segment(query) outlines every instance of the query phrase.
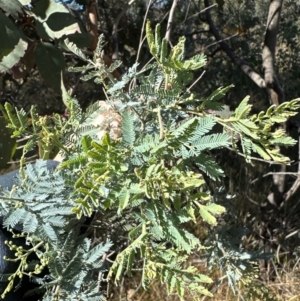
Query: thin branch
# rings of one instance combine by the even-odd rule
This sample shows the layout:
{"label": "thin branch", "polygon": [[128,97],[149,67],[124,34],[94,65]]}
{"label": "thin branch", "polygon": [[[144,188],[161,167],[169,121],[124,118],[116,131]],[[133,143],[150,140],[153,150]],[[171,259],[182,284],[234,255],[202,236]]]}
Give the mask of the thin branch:
{"label": "thin branch", "polygon": [[174,14],[176,7],[179,1],[180,0],[173,0],[173,2],[172,6],[170,10],[167,26],[166,35],[165,33],[165,38],[168,43],[170,43],[170,39],[172,26]]}
{"label": "thin branch", "polygon": [[[147,18],[148,13],[151,6],[152,5],[157,1],[155,0],[150,0],[144,17],[143,24],[141,32],[139,45],[137,53],[136,60],[135,62],[138,62],[141,50],[143,43],[146,39],[146,35],[144,38],[143,35],[145,26]],[[169,12],[167,12],[163,17],[159,23],[160,24],[164,21],[167,16],[168,16]],[[147,65],[149,63],[148,61]],[[151,61],[153,58],[150,60]]]}
{"label": "thin branch", "polygon": [[[256,72],[250,67],[248,63],[247,63],[235,54],[225,41],[223,39],[213,23],[209,10],[206,10],[206,18],[211,30],[212,34],[214,35],[220,46],[228,56],[236,65],[240,67],[245,74],[252,79],[255,84],[261,88],[265,88],[266,86],[265,82],[261,75]],[[209,2],[208,0],[204,0],[204,3],[206,8],[210,7]]]}
{"label": "thin branch", "polygon": [[145,25],[146,23],[148,13],[152,4],[153,0],[150,0],[149,2],[144,16],[142,28],[141,32],[139,45],[137,54],[136,58],[136,62],[140,61],[139,60],[139,58],[142,46],[143,43],[146,38],[147,37],[143,37]]}
{"label": "thin branch", "polygon": [[202,78],[206,71],[203,71],[199,77],[198,76],[197,80],[195,80],[187,90],[187,92],[190,92],[191,88]]}
{"label": "thin branch", "polygon": [[191,0],[189,0],[186,11],[184,19],[182,23],[181,24],[185,23],[187,20],[187,18],[189,11],[191,3]]}
{"label": "thin branch", "polygon": [[287,239],[299,233],[299,230],[298,229],[288,234],[285,238],[286,239]]}
{"label": "thin branch", "polygon": [[222,40],[214,42],[205,47],[205,49],[207,49],[212,46],[219,44],[222,42],[229,40],[239,35],[238,33],[236,34],[235,34],[231,36],[224,38]]}
{"label": "thin branch", "polygon": [[215,7],[216,5],[217,7],[217,3],[216,3],[212,5],[211,5],[208,7],[207,7],[200,11],[194,14],[182,22],[181,24],[185,22],[186,21],[190,20],[190,19],[195,17],[202,13],[203,13],[210,9]]}
{"label": "thin branch", "polygon": [[[263,175],[262,176],[262,177],[266,177],[272,175],[287,175],[300,176],[300,173],[298,172],[270,172],[268,173],[267,173]],[[258,181],[261,178],[257,178],[252,181],[251,182],[250,184],[252,184]]]}

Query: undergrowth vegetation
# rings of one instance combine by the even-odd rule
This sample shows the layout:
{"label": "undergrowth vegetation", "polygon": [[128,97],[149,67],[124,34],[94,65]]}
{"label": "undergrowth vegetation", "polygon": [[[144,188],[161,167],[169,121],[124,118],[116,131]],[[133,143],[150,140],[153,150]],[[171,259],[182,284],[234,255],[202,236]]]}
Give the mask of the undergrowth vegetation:
{"label": "undergrowth vegetation", "polygon": [[[71,97],[61,82],[62,96],[68,111],[68,120],[55,113],[51,118],[37,116],[34,108],[29,112],[13,109],[8,103],[2,110],[15,137],[31,136],[24,148],[24,154],[38,145],[42,159],[49,159],[57,149],[64,159],[55,172],[48,171],[43,160],[31,165],[24,165],[25,156],[22,161],[18,185],[3,194],[0,210],[4,226],[13,229],[21,225],[23,233],[15,235],[23,237],[30,245],[28,249],[7,243],[15,253],[15,258],[6,259],[17,261],[19,266],[16,272],[10,275],[4,275],[8,281],[7,289],[1,296],[7,295],[24,275],[29,275],[45,292],[43,300],[105,300],[110,294],[109,282],[118,285],[123,276],[140,275],[141,286],[147,290],[153,281],[159,280],[166,285],[168,294],[176,293],[180,299],[192,298],[198,301],[203,295],[212,297],[209,269],[218,267],[225,275],[216,282],[217,287],[226,281],[236,295],[240,283],[248,287],[248,300],[263,296],[266,291],[254,281],[258,275],[257,260],[270,258],[272,254],[261,253],[259,249],[247,253],[242,246],[242,240],[247,230],[238,227],[230,220],[234,210],[230,205],[230,196],[221,188],[211,196],[206,184],[205,177],[217,182],[224,174],[214,159],[211,151],[228,147],[243,153],[247,162],[251,163],[253,156],[258,155],[267,160],[289,164],[289,159],[280,153],[280,146],[294,145],[296,141],[289,137],[277,125],[295,114],[300,105],[299,99],[272,106],[265,112],[253,115],[246,96],[232,113],[219,102],[231,87],[221,87],[206,97],[192,92],[193,71],[206,65],[205,55],[197,55],[185,61],[185,38],[180,38],[178,44],[169,52],[166,40],[160,37],[160,25],[153,32],[149,22],[146,27],[147,42],[154,60],[140,71],[136,62],[118,82],[111,73],[122,64],[118,60],[109,67],[105,65],[102,53],[104,41],[102,36],[91,60],[70,41],[65,40],[66,47],[85,62],[85,66],[70,68],[72,72],[85,72],[82,80],[94,79],[105,88],[106,100],[111,112],[119,116],[118,136],[111,135],[110,119],[105,108],[96,103],[83,113],[75,98]],[[185,226],[190,222],[196,222],[203,219],[205,239],[197,237]],[[207,273],[200,274],[195,265],[187,263],[191,255],[207,263]],[[30,262],[27,257],[34,252],[39,262]],[[99,127],[93,122],[102,114],[104,120]],[[38,277],[48,267],[48,271],[44,277]],[[223,129],[219,133],[217,124]]]}

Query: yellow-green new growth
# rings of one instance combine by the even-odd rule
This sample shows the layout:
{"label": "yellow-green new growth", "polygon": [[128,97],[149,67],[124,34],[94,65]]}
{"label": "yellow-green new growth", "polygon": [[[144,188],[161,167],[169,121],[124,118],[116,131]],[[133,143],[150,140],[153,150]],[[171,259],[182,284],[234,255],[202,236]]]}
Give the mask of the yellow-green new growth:
{"label": "yellow-green new growth", "polygon": [[185,50],[185,37],[180,37],[178,43],[171,50],[168,57],[167,42],[165,38],[161,39],[160,32],[160,24],[156,25],[155,34],[153,33],[150,22],[147,22],[146,27],[146,36],[150,51],[153,56],[157,61],[159,65],[163,68],[165,75],[165,87],[168,88],[170,83],[172,85],[172,76],[175,76],[176,71],[192,71],[201,68],[206,65],[206,57],[202,54],[193,56],[193,57],[187,60],[184,60]]}

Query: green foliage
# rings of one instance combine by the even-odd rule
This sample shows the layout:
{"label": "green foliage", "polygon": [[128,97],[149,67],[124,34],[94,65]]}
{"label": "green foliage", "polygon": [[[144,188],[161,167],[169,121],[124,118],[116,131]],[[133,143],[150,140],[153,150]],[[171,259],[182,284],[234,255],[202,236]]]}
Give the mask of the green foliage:
{"label": "green foliage", "polygon": [[[44,300],[73,300],[77,298],[84,300],[94,300],[100,297],[104,300],[104,295],[97,290],[97,283],[94,277],[106,271],[101,258],[112,246],[111,242],[101,243],[96,246],[92,246],[91,241],[83,237],[78,237],[79,228],[83,221],[75,220],[72,216],[71,208],[75,205],[74,201],[70,196],[71,188],[66,185],[63,175],[57,172],[49,172],[44,161],[38,160],[35,165],[28,165],[16,183],[16,187],[12,191],[2,192],[1,214],[4,227],[22,229],[22,233],[14,236],[19,237],[24,237],[32,246],[27,248],[7,242],[9,248],[15,252],[15,258],[7,258],[5,259],[19,263],[18,269],[12,275],[2,275],[10,282],[2,295],[2,299],[7,294],[24,274],[31,276],[33,281],[43,286],[46,290]],[[47,265],[50,273],[49,277],[38,277]],[[29,255],[34,252],[40,261],[31,261]],[[51,291],[51,287],[60,287],[59,292]]]}
{"label": "green foliage", "polygon": [[230,132],[232,136],[233,144],[236,145],[237,141],[240,140],[245,156],[247,162],[251,162],[251,152],[257,152],[260,156],[266,160],[273,160],[285,164],[289,164],[289,158],[280,153],[279,145],[280,146],[284,145],[289,146],[295,145],[296,141],[290,137],[286,136],[285,131],[282,129],[273,130],[276,123],[283,123],[291,116],[296,115],[300,105],[299,99],[283,103],[278,106],[273,105],[266,112],[261,112],[257,115],[250,116],[251,107],[248,103],[250,97],[246,97],[240,104],[230,118],[218,120],[223,125],[225,130]]}
{"label": "green foliage", "polygon": [[[42,262],[33,273],[37,273],[46,264],[49,268],[48,280],[41,280],[42,287],[46,290],[44,300],[95,300],[103,297],[101,290],[104,281],[103,274],[118,283],[125,274],[130,275],[137,269],[141,270],[141,284],[146,289],[154,278],[166,283],[168,294],[176,292],[182,300],[190,294],[198,301],[202,295],[213,296],[206,286],[213,281],[206,275],[201,275],[193,265],[186,266],[188,256],[207,249],[211,265],[216,262],[226,273],[230,285],[235,291],[237,282],[244,280],[251,281],[254,277],[253,261],[260,257],[235,248],[236,241],[218,228],[220,216],[225,213],[224,201],[213,199],[207,190],[204,174],[216,180],[223,174],[212,156],[211,151],[232,145],[237,148],[239,136],[246,159],[250,160],[251,151],[257,151],[258,145],[275,161],[289,163],[275,148],[279,145],[290,145],[295,142],[286,136],[282,130],[273,132],[273,123],[285,121],[299,107],[299,99],[257,115],[251,115],[247,97],[228,119],[224,108],[219,101],[230,87],[220,88],[206,98],[186,90],[186,86],[192,79],[189,72],[203,66],[206,61],[202,55],[184,61],[184,39],[180,39],[168,55],[165,41],[160,39],[159,26],[153,34],[148,23],[147,35],[150,51],[157,61],[144,70],[137,71],[137,64],[130,68],[118,83],[110,73],[120,64],[107,67],[102,59],[103,36],[99,41],[93,60],[88,59],[71,41],[65,39],[65,45],[87,63],[84,79],[93,78],[104,85],[112,116],[104,115],[108,119],[115,115],[121,118],[120,137],[110,136],[110,128],[103,129],[94,125],[94,121],[105,109],[95,105],[83,113],[75,100],[70,97],[61,82],[63,100],[68,109],[69,119],[65,120],[55,114],[52,120],[37,117],[33,108],[27,117],[23,110],[13,112],[12,108],[6,104],[6,112],[15,136],[31,133],[26,149],[38,144],[43,152],[44,158],[48,158],[53,146],[57,147],[65,158],[55,173],[48,173],[40,162],[33,168],[21,169],[20,185],[5,195],[2,212],[5,226],[12,227],[21,224],[28,240],[32,241],[33,249]],[[205,243],[186,229],[186,223],[193,222],[200,218],[212,231]],[[97,222],[93,231],[95,246],[78,234],[83,218],[96,216]],[[27,268],[26,263],[21,261],[20,267],[10,280],[24,273]],[[112,263],[105,260],[113,244],[116,257]],[[215,133],[214,126],[218,123],[224,127],[224,132]],[[112,239],[104,244],[107,237]],[[77,68],[72,71],[83,71]]]}
{"label": "green foliage", "polygon": [[[184,60],[185,46],[185,37],[180,37],[178,44],[174,46],[168,56],[167,46],[167,42],[165,38],[161,39],[160,34],[160,24],[157,24],[155,30],[155,36],[151,29],[151,25],[149,20],[146,25],[146,35],[150,51],[153,56],[157,61],[161,68],[163,68],[165,79],[165,85],[169,90],[173,84],[185,78],[189,79],[189,73],[186,71],[196,70],[206,65],[206,59],[204,55],[198,55],[194,56],[188,60]],[[185,71],[184,73],[181,71]]]}

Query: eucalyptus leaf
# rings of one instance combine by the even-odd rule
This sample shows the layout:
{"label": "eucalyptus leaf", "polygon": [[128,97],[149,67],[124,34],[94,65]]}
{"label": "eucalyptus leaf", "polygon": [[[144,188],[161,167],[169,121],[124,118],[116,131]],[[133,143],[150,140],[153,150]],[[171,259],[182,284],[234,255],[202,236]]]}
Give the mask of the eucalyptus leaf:
{"label": "eucalyptus leaf", "polygon": [[0,0],[0,8],[4,10],[5,12],[14,16],[14,17],[18,17],[18,13],[22,13],[22,4],[25,5],[21,2],[23,1],[13,0]]}
{"label": "eucalyptus leaf", "polygon": [[10,69],[19,62],[24,55],[28,45],[23,34],[7,16],[0,11],[0,35],[1,39],[0,48],[0,72],[6,71]]}
{"label": "eucalyptus leaf", "polygon": [[41,75],[45,82],[57,92],[61,91],[61,75],[65,68],[65,60],[63,55],[61,51],[50,43],[39,43],[36,47],[34,54],[38,69]]}

